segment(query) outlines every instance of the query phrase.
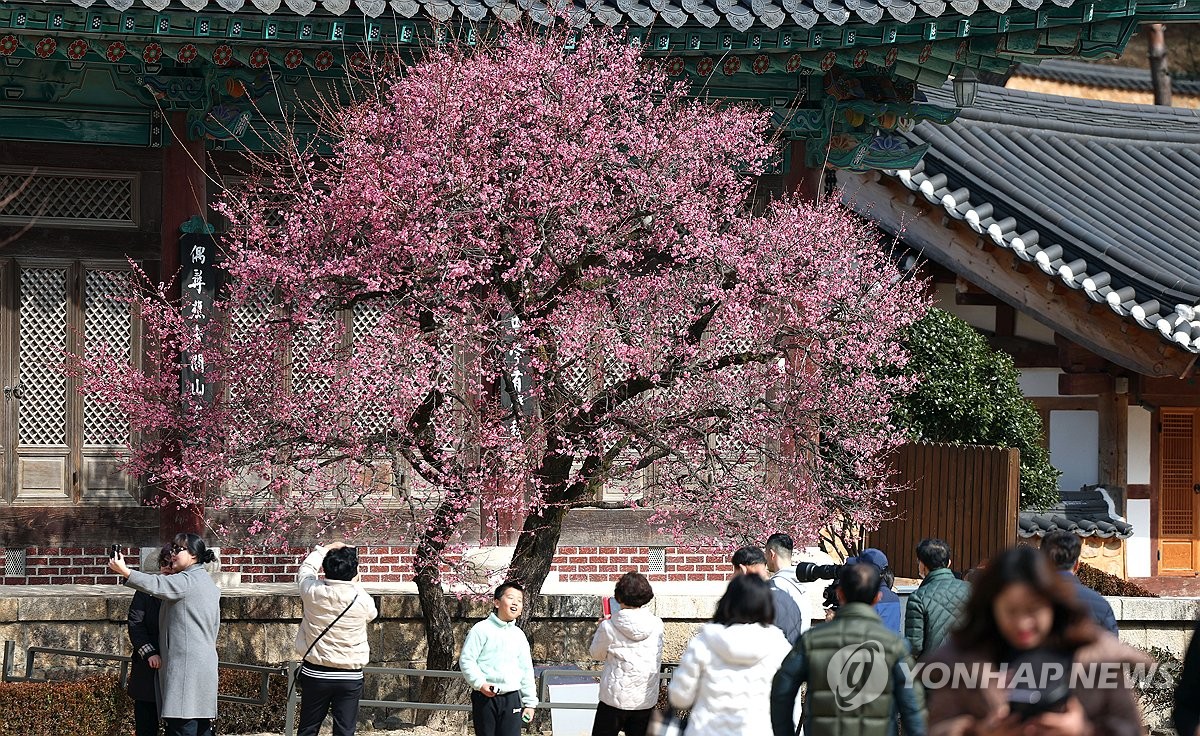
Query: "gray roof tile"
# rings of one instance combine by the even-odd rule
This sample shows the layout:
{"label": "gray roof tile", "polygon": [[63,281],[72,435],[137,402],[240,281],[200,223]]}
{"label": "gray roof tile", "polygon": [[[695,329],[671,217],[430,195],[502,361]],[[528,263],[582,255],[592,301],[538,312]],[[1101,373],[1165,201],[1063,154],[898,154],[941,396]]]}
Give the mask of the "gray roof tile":
{"label": "gray roof tile", "polygon": [[1073,532],[1082,537],[1120,538],[1124,539],[1133,535],[1133,526],[1114,513],[1110,496],[1106,490],[1097,486],[1089,486],[1076,491],[1060,491],[1060,502],[1053,507],[1042,512],[1020,512],[1018,520],[1018,535],[1024,537],[1040,537],[1051,531],[1061,530]]}
{"label": "gray roof tile", "polygon": [[[1059,280],[1147,329],[1156,329],[1169,341],[1194,353],[1200,350],[1200,244],[1194,236],[1200,205],[1200,111],[1058,97],[995,87],[981,87],[976,103],[950,125],[920,124],[910,135],[914,142],[931,145],[923,161],[911,171],[893,172],[908,188],[945,207],[948,213]],[[952,103],[948,88],[927,92],[931,102]]]}

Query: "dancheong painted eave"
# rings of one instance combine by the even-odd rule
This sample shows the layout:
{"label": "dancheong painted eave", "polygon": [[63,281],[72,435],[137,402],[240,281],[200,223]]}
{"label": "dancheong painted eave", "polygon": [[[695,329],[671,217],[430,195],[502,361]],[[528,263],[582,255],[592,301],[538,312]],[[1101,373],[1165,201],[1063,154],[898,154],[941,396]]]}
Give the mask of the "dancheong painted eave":
{"label": "dancheong painted eave", "polygon": [[[949,125],[920,124],[910,135],[913,141],[931,146],[923,160],[911,170],[888,172],[909,190],[942,207],[948,215],[1062,283],[1145,329],[1159,332],[1164,340],[1191,353],[1200,353],[1200,245],[1194,237],[1200,213],[1200,111],[1059,97],[993,87],[982,87],[975,104]],[[933,99],[949,94],[944,90],[929,93]]]}

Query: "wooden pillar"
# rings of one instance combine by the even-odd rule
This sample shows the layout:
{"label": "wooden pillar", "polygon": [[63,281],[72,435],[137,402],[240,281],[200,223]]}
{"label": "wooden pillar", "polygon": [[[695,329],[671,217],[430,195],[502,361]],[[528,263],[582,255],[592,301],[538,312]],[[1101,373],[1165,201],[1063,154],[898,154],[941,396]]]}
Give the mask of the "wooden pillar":
{"label": "wooden pillar", "polygon": [[795,140],[788,143],[788,167],[783,179],[784,187],[786,192],[799,194],[803,199],[813,202],[819,201],[824,193],[825,166],[810,167],[806,166],[806,142],[801,140]]}
{"label": "wooden pillar", "polygon": [[1100,394],[1098,400],[1099,450],[1098,480],[1101,485],[1119,487],[1123,489],[1127,488],[1128,421],[1129,398],[1127,392],[1108,391]]}
{"label": "wooden pillar", "polygon": [[[179,249],[180,227],[192,217],[198,215],[207,219],[207,183],[205,168],[207,157],[204,140],[193,141],[188,139],[185,113],[173,113],[169,120],[171,135],[163,149],[162,184],[161,253],[162,262],[161,279],[168,280],[177,277],[180,264]],[[179,287],[177,282],[173,294],[178,295]]]}
{"label": "wooden pillar", "polygon": [[[168,120],[171,132],[163,149],[162,168],[162,212],[160,236],[161,252],[161,265],[160,278],[164,281],[174,280],[171,296],[178,298],[180,294],[179,272],[180,264],[180,227],[194,215],[207,219],[207,182],[205,169],[207,158],[204,140],[189,140],[185,113],[173,113]],[[160,535],[166,543],[177,533],[186,532],[202,534],[204,509],[195,507],[179,507],[174,504],[161,505]]]}

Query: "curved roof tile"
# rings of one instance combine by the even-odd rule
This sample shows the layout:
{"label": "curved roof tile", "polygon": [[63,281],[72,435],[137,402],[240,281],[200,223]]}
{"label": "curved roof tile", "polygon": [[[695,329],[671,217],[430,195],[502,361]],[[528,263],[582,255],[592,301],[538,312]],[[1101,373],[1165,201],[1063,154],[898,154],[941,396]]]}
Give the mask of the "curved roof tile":
{"label": "curved roof tile", "polygon": [[[908,137],[931,146],[923,161],[911,170],[891,172],[909,189],[942,206],[946,212],[1043,271],[1145,329],[1158,330],[1166,340],[1194,353],[1200,353],[1200,244],[1193,235],[1200,214],[1200,111],[1074,99],[982,86],[975,104],[947,126],[923,122]],[[948,88],[928,92],[931,101],[950,103]]]}
{"label": "curved roof tile", "polygon": [[1076,491],[1060,491],[1060,501],[1052,508],[1039,512],[1021,512],[1018,519],[1018,533],[1022,538],[1041,537],[1052,531],[1060,530],[1072,532],[1082,537],[1120,538],[1125,539],[1133,535],[1134,527],[1116,514],[1111,496],[1105,488],[1098,486],[1088,486]]}

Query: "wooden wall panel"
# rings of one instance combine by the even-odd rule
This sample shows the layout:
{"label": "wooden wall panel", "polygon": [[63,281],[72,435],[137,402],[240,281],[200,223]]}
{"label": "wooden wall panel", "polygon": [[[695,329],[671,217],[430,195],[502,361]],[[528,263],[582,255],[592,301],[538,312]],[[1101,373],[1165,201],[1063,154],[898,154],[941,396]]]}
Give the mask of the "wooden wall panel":
{"label": "wooden wall panel", "polygon": [[964,571],[1014,543],[1017,536],[1017,516],[1019,509],[1019,453],[1016,449],[912,442],[900,448],[892,458],[897,480],[908,488],[894,497],[889,519],[867,538],[869,545],[885,552],[896,576],[918,578],[915,548],[923,538],[940,537],[951,544],[955,571]]}

